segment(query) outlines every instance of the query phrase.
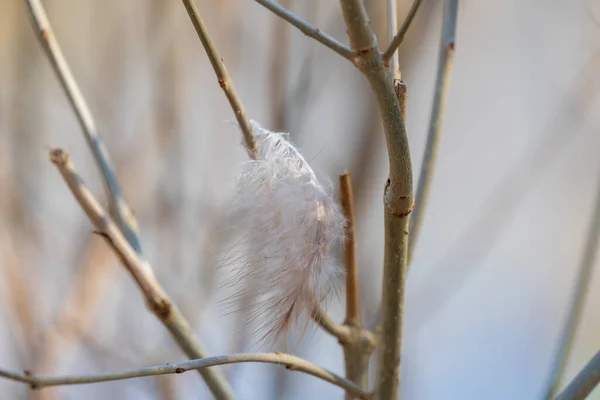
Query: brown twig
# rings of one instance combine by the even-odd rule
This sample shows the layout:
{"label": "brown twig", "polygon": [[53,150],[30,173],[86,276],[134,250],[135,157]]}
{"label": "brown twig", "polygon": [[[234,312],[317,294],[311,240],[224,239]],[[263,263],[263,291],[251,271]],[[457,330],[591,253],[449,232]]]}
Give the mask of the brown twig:
{"label": "brown twig", "polygon": [[218,52],[196,7],[193,0],[182,0],[187,12],[201,42],[214,70],[218,80],[219,85],[225,94],[235,115],[237,121],[242,131],[248,152],[250,157],[254,159],[258,149],[252,127],[242,103],[232,82],[225,65]]}
{"label": "brown twig", "polygon": [[[375,338],[370,332],[362,327],[360,312],[358,267],[356,253],[354,203],[351,178],[351,174],[347,171],[339,177],[340,183],[340,194],[342,210],[346,219],[346,224],[344,234],[344,258],[346,269],[346,317],[343,325],[348,328],[351,339],[341,343],[344,350],[345,369],[346,377],[363,388],[368,388],[368,368],[371,355],[375,347]],[[355,398],[347,392],[345,400],[351,400]]]}
{"label": "brown twig", "polygon": [[[195,338],[187,321],[156,279],[150,266],[129,244],[122,233],[105,212],[84,183],[82,179],[77,173],[67,154],[60,149],[55,149],[50,152],[50,159],[58,169],[79,204],[99,233],[119,258],[124,266],[132,276],[145,298],[149,308],[167,328],[182,350],[191,358],[206,358],[206,353],[199,341]],[[212,369],[198,370],[213,394],[218,399],[229,400],[234,398],[229,386],[220,372]]]}
{"label": "brown twig", "polygon": [[344,174],[340,175],[340,196],[342,209],[346,222],[344,234],[344,259],[346,270],[346,313],[345,324],[353,326],[361,326],[359,298],[358,269],[356,254],[355,229],[354,203],[351,178],[350,174],[347,170]]}

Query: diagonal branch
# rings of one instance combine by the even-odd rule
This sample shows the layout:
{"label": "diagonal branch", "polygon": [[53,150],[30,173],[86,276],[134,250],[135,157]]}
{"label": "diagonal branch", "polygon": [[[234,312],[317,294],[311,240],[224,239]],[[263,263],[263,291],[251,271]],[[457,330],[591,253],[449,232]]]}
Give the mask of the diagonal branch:
{"label": "diagonal branch", "polygon": [[214,70],[218,80],[219,85],[225,94],[235,115],[237,121],[242,131],[249,156],[254,159],[257,152],[257,146],[252,127],[249,121],[248,117],[226,68],[226,67],[218,52],[196,7],[193,0],[182,0],[187,12],[201,42]]}
{"label": "diagonal branch", "polygon": [[281,18],[285,20],[297,28],[307,36],[312,38],[319,42],[348,60],[352,61],[354,54],[352,50],[331,36],[312,25],[284,7],[271,0],[254,0]]}
{"label": "diagonal branch", "polygon": [[144,368],[119,371],[93,375],[51,376],[33,374],[28,371],[16,371],[0,369],[0,376],[13,380],[29,384],[33,390],[51,386],[65,385],[86,384],[122,380],[133,378],[171,374],[180,374],[192,370],[215,370],[208,367],[237,363],[246,363],[251,362],[276,364],[283,365],[288,370],[301,372],[329,382],[362,399],[371,399],[372,395],[346,379],[328,370],[324,369],[296,356],[282,353],[242,353],[238,354],[222,355]]}
{"label": "diagonal branch", "polygon": [[113,164],[107,151],[100,137],[91,112],[55,37],[45,10],[40,0],[25,0],[37,36],[57,76],[83,131],[88,145],[94,157],[103,178],[109,199],[111,215],[117,222],[121,231],[136,252],[141,253],[141,249],[136,220],[120,189]]}
{"label": "diagonal branch", "polygon": [[588,363],[577,375],[573,380],[554,400],[585,400],[600,382],[600,352],[599,350]]}
{"label": "diagonal branch", "polygon": [[552,369],[545,399],[553,399],[560,388],[561,380],[565,369],[575,336],[579,328],[583,310],[591,282],[594,269],[596,255],[600,244],[600,180],[599,180],[595,202],[586,239],[587,241],[583,250],[583,255],[577,273],[577,280],[573,290],[568,311],[567,320],[560,338],[559,345],[553,361]]}
{"label": "diagonal branch", "polygon": [[400,29],[390,42],[388,47],[383,54],[383,60],[384,64],[389,63],[401,43],[404,39],[405,35],[413,20],[418,10],[422,0],[414,0],[412,5]]}
{"label": "diagonal branch", "polygon": [[423,221],[428,201],[436,163],[439,143],[442,129],[442,124],[448,96],[454,55],[458,7],[458,0],[446,0],[445,2],[442,32],[434,98],[427,140],[417,188],[415,208],[410,219],[408,261],[410,265]]}
{"label": "diagonal branch", "polygon": [[[194,336],[189,324],[178,308],[171,300],[155,277],[151,267],[130,245],[122,233],[102,208],[76,171],[67,154],[60,149],[55,149],[50,152],[50,159],[58,169],[69,188],[90,221],[119,258],[125,268],[129,271],[145,298],[148,307],[166,327],[179,346],[188,357],[193,359],[206,357],[206,352],[201,344]],[[215,397],[220,400],[228,400],[233,399],[233,395],[228,384],[220,372],[213,369],[198,370]]]}

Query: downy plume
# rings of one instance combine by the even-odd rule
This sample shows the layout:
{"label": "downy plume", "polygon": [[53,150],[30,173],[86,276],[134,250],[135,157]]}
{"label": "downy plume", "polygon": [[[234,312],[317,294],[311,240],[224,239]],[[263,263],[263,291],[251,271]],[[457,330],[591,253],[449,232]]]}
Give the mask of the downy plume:
{"label": "downy plume", "polygon": [[235,227],[245,240],[236,247],[237,253],[234,260],[229,260],[228,264],[233,270],[233,278],[228,284],[236,294],[228,301],[241,301],[248,309],[246,325],[261,342],[275,342],[303,320],[304,333],[310,321],[310,313],[315,301],[320,302],[325,300],[341,270],[329,253],[334,243],[343,239],[344,218],[339,207],[319,182],[313,170],[285,134],[268,131],[252,120],[253,129],[259,149],[255,159],[245,163],[238,179],[235,207],[235,213],[241,220]]}

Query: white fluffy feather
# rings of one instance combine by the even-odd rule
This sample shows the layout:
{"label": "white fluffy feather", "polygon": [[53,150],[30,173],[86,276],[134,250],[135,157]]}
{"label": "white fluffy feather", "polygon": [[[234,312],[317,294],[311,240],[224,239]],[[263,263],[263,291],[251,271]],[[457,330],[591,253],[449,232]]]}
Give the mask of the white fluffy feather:
{"label": "white fluffy feather", "polygon": [[311,167],[285,135],[265,130],[258,123],[251,121],[259,149],[256,159],[245,163],[238,180],[235,213],[241,217],[240,225],[235,225],[247,239],[238,249],[241,253],[235,262],[230,263],[235,276],[230,283],[236,293],[234,297],[253,307],[248,322],[261,341],[275,341],[292,327],[296,327],[303,318],[307,325],[313,299],[322,302],[332,287],[333,281],[341,271],[329,254],[333,244],[342,239],[344,219],[339,207],[321,185]]}

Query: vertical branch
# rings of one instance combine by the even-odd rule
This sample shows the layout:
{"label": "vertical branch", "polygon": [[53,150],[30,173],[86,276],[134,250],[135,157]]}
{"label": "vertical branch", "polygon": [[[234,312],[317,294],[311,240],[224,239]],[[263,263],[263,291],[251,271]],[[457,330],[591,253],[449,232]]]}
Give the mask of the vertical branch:
{"label": "vertical branch", "polygon": [[545,399],[553,399],[560,388],[561,382],[568,360],[569,354],[572,348],[573,342],[580,325],[583,310],[587,296],[595,263],[595,259],[600,241],[600,174],[599,176],[598,187],[587,236],[587,241],[583,250],[583,255],[577,273],[577,278],[568,310],[567,320],[561,334],[558,348],[554,358],[552,369],[549,379],[547,391],[545,395]]}
{"label": "vertical branch", "polygon": [[411,216],[408,257],[410,264],[422,225],[432,184],[441,133],[444,114],[448,96],[454,55],[458,4],[458,0],[445,0],[442,32],[434,98],[427,140],[417,188],[415,209]]}
{"label": "vertical branch", "polygon": [[138,237],[136,220],[127,203],[121,191],[111,159],[100,137],[91,112],[55,37],[45,10],[40,0],[25,0],[37,36],[59,80],[83,131],[88,145],[94,157],[103,178],[110,204],[110,213],[117,222],[120,229],[137,253],[141,253],[141,245]]}
{"label": "vertical branch", "polygon": [[[387,0],[387,17],[388,39],[390,44],[392,42],[397,31],[398,19],[397,0]],[[396,51],[392,56],[389,62],[389,67],[391,71],[394,78],[395,79],[401,80],[401,74],[399,66],[399,56]]]}
{"label": "vertical branch", "polygon": [[347,171],[342,175],[340,175],[340,194],[342,210],[346,221],[344,236],[344,258],[346,270],[346,313],[345,324],[353,326],[361,326],[359,298],[358,269],[356,254],[354,203],[351,178],[351,174]]}
{"label": "vertical branch", "polygon": [[[346,219],[344,247],[344,258],[346,269],[346,315],[344,324],[350,331],[350,340],[341,342],[344,352],[346,378],[355,383],[364,389],[368,389],[368,368],[371,355],[375,345],[375,340],[371,333],[362,327],[360,312],[358,270],[356,255],[354,204],[351,176],[347,170],[343,175],[340,175],[340,193],[342,209]],[[346,400],[351,400],[357,398],[350,393],[346,393]]]}
{"label": "vertical branch", "polygon": [[243,134],[246,146],[250,157],[254,159],[257,151],[257,146],[256,141],[253,135],[253,131],[245,110],[237,93],[223,61],[219,55],[216,48],[209,35],[206,27],[195,5],[193,0],[182,0],[187,12],[201,42],[209,59],[217,77],[219,85],[225,94],[228,100]]}
{"label": "vertical branch", "polygon": [[356,55],[354,62],[357,67],[367,78],[374,94],[382,120],[387,144],[390,167],[389,175],[384,191],[385,246],[382,291],[382,325],[377,389],[380,399],[396,399],[399,381],[404,299],[407,267],[408,225],[408,217],[413,208],[412,175],[412,166],[408,141],[399,101],[396,95],[391,77],[386,71],[378,45],[363,4],[362,0],[342,0],[341,5],[351,45]]}

